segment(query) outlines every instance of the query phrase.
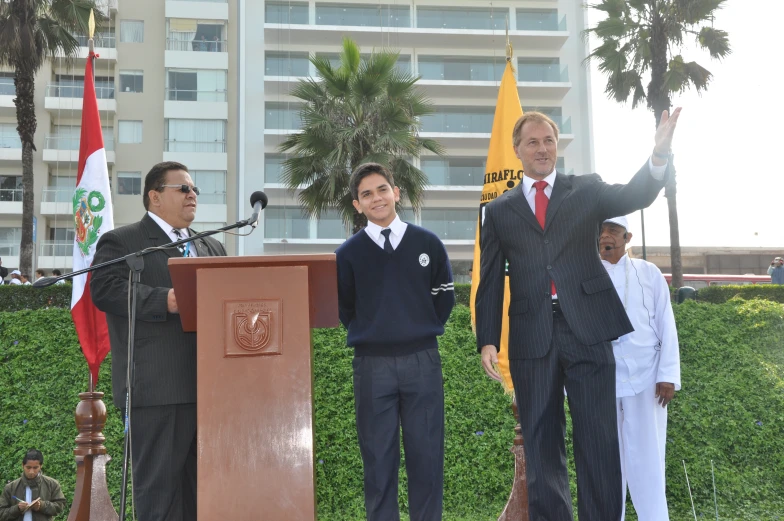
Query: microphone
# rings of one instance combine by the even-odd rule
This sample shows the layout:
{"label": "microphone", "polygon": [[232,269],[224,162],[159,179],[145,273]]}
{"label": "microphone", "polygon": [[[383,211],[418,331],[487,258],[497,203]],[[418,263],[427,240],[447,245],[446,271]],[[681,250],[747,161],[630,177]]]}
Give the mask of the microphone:
{"label": "microphone", "polygon": [[256,191],[251,195],[250,200],[251,205],[253,208],[253,212],[248,222],[254,229],[257,227],[259,218],[261,212],[266,206],[268,202],[268,198],[266,194],[262,191]]}
{"label": "microphone", "polygon": [[604,248],[604,251],[609,251],[615,249],[623,248],[626,245],[624,244],[622,245],[613,247],[608,245],[607,244]]}

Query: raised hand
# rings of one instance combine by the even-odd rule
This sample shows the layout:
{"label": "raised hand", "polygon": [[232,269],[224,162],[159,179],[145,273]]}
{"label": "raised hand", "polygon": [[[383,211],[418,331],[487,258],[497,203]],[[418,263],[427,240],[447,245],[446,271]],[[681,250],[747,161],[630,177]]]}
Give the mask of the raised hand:
{"label": "raised hand", "polygon": [[666,156],[669,154],[674,133],[681,110],[680,106],[673,111],[671,116],[666,109],[662,114],[659,124],[656,131],[655,138],[654,156]]}

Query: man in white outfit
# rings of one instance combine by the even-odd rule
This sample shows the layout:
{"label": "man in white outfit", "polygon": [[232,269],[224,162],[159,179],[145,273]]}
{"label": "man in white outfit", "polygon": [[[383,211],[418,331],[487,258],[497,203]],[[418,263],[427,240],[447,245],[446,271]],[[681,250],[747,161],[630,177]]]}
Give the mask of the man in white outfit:
{"label": "man in white outfit", "polygon": [[625,503],[627,484],[639,521],[665,521],[669,519],[665,490],[665,452],[667,421],[667,407],[676,390],[680,390],[680,368],[678,339],[668,286],[659,269],[654,265],[641,259],[631,259],[624,250],[633,235],[628,231],[628,219],[622,216],[606,220],[603,224],[599,242],[599,253],[635,330],[612,342],[616,365],[616,396],[624,507],[623,520],[625,516]]}

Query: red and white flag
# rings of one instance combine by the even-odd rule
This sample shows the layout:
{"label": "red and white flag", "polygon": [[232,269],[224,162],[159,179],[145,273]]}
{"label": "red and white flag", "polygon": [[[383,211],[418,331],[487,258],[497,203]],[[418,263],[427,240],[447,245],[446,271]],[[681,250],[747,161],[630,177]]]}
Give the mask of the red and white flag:
{"label": "red and white flag", "polygon": [[[86,63],[77,185],[73,198],[75,237],[73,257],[73,270],[77,271],[91,266],[99,236],[114,228],[111,195],[106,156],[94,82],[93,60],[96,55],[91,51]],[[110,345],[105,314],[97,309],[92,300],[89,287],[91,278],[89,273],[74,277],[71,307],[72,315],[80,343],[91,373],[93,383],[97,383],[100,365],[110,350]]]}

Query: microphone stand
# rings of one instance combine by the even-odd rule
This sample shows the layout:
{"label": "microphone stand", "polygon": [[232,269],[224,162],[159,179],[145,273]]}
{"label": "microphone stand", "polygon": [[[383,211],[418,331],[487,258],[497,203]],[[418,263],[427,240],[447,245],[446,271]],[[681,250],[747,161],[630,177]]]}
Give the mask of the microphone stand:
{"label": "microphone stand", "polygon": [[128,264],[131,273],[130,288],[130,308],[129,321],[126,390],[126,398],[123,461],[122,472],[121,499],[119,521],[125,521],[125,513],[128,478],[128,467],[130,452],[131,425],[131,402],[134,377],[134,354],[136,319],[136,306],[138,287],[144,267],[144,256],[155,252],[177,247],[204,237],[250,225],[254,228],[258,218],[257,214],[255,219],[252,217],[218,229],[205,231],[183,239],[160,246],[151,247],[108,261],[80,270],[56,277],[44,277],[34,282],[33,287],[40,288],[47,287],[65,279],[70,279],[79,275],[124,262]]}

